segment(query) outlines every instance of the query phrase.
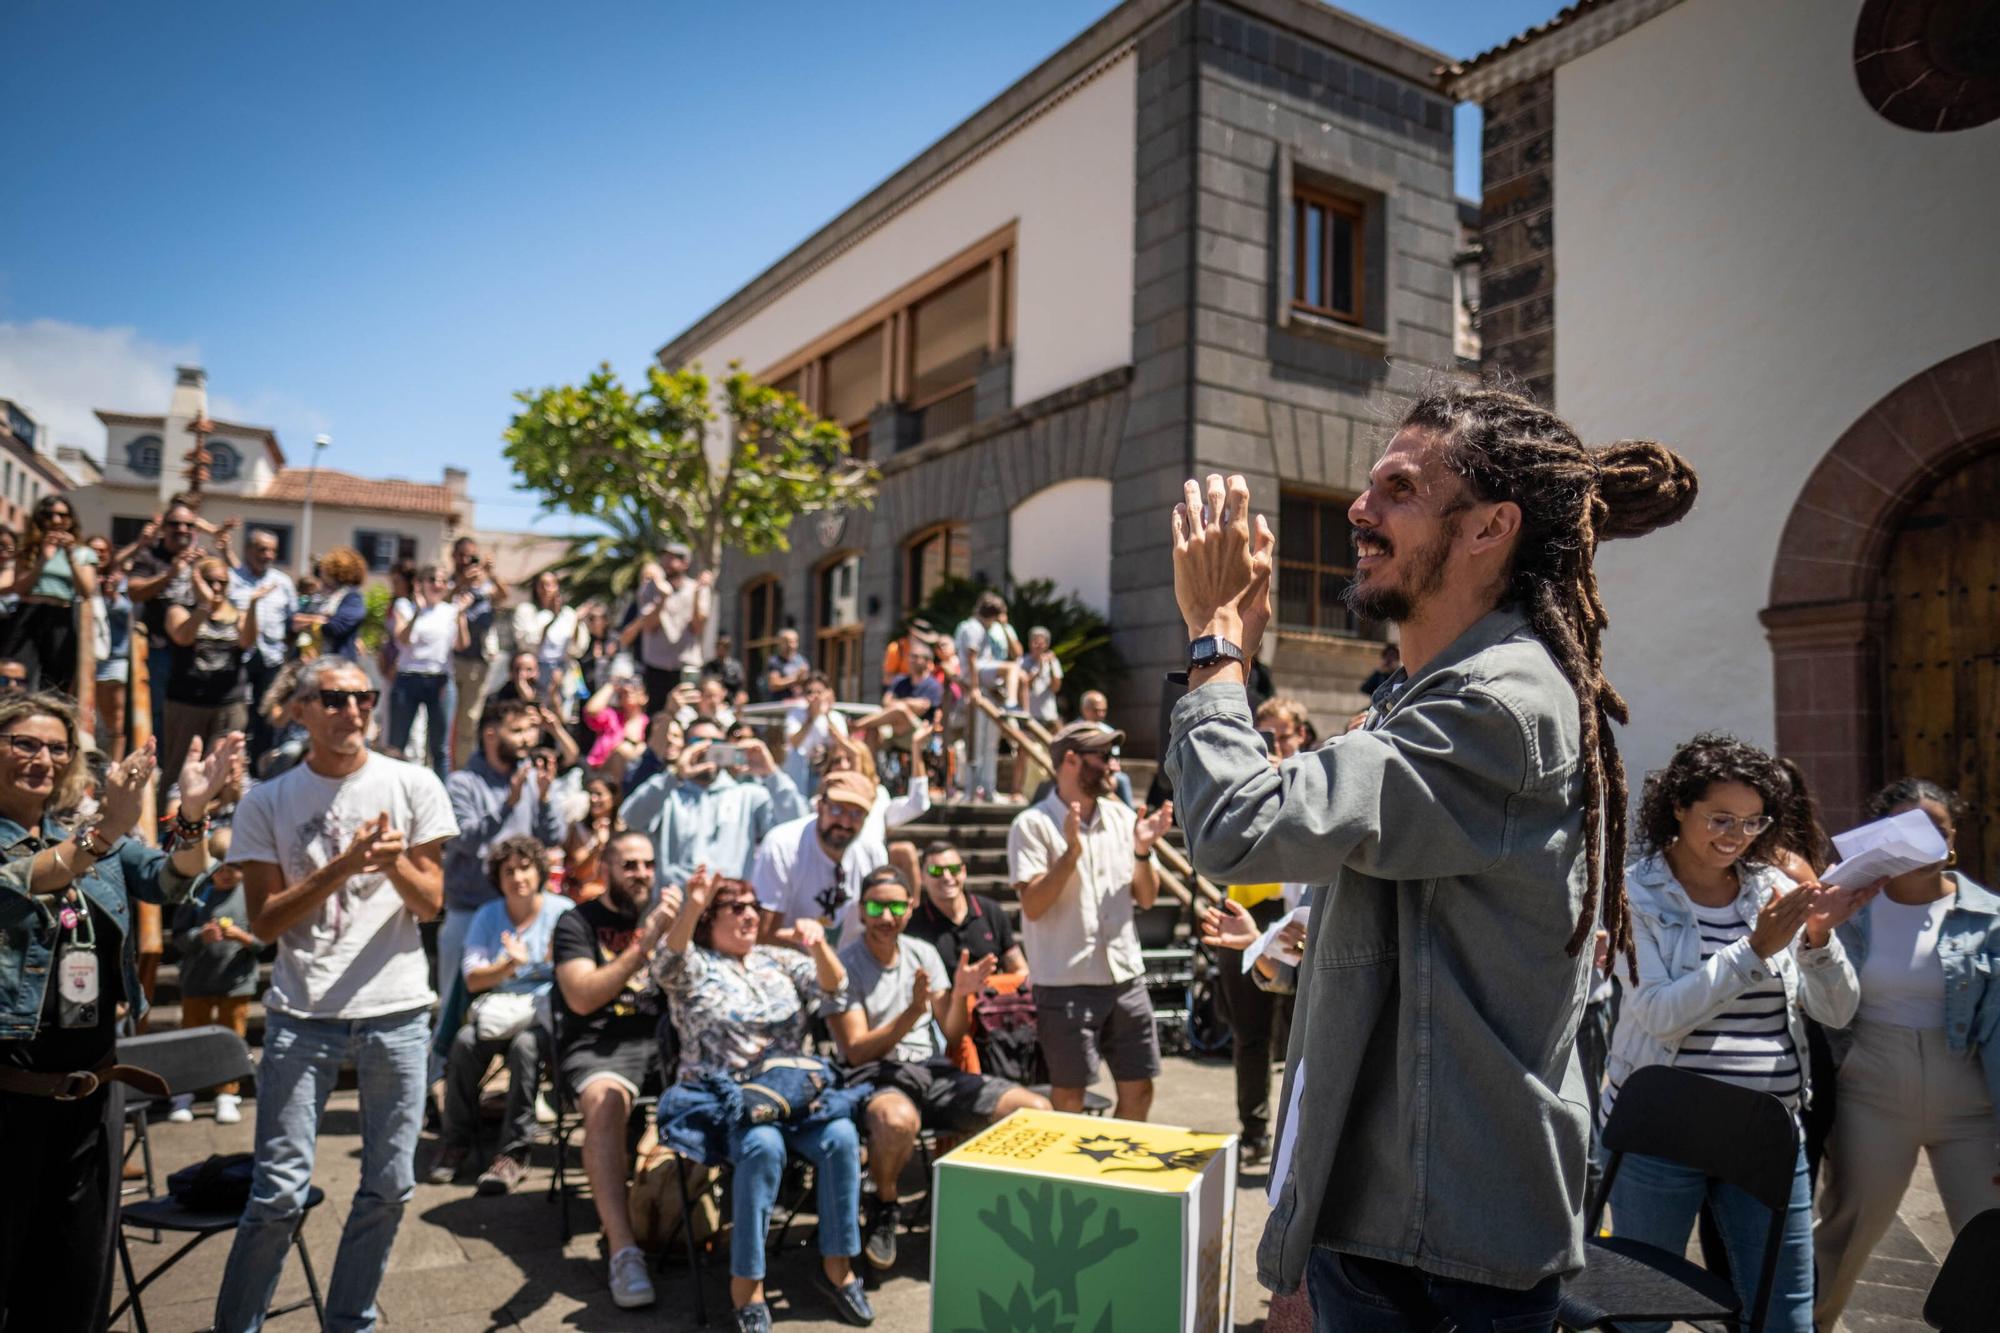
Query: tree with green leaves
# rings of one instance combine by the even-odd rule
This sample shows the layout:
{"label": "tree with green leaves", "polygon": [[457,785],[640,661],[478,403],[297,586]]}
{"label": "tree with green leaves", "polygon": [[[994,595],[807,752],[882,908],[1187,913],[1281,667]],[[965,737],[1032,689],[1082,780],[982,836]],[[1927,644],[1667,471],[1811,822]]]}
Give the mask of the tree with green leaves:
{"label": "tree with green leaves", "polygon": [[789,525],[800,515],[872,504],[876,473],[852,458],[845,430],[816,416],[792,395],[759,383],[735,366],[718,387],[697,365],[671,371],[653,365],[644,388],[634,393],[604,364],[581,383],[515,393],[521,407],[504,434],[504,451],[522,487],[540,493],[543,509],[595,519],[603,531],[572,537],[567,555],[553,566],[575,600],[615,601],[636,589],[642,568],[668,540],[687,543],[702,568],[717,570],[728,547],[754,555],[789,548]]}

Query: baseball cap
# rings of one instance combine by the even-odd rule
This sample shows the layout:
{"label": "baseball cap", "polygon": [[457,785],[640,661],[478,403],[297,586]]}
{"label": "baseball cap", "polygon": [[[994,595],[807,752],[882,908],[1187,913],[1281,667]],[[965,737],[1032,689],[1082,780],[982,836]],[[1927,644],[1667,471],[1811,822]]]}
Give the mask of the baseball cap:
{"label": "baseball cap", "polygon": [[1126,734],[1103,723],[1079,720],[1063,727],[1052,740],[1049,748],[1051,760],[1057,763],[1071,750],[1087,753],[1110,753],[1123,744]]}
{"label": "baseball cap", "polygon": [[663,554],[675,556],[684,560],[691,560],[692,556],[691,548],[685,542],[673,541],[664,544],[661,549]]}
{"label": "baseball cap", "polygon": [[876,792],[876,784],[864,774],[853,771],[843,771],[830,776],[823,781],[819,790],[820,798],[830,802],[849,805],[866,812],[872,811]]}

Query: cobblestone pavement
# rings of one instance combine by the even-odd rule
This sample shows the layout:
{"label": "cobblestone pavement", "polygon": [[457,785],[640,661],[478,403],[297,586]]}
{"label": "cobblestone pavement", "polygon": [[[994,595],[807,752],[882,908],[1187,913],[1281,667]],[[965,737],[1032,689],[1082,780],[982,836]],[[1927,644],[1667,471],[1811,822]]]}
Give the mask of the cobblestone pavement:
{"label": "cobblestone pavement", "polygon": [[[546,1199],[550,1151],[538,1148],[532,1174],[519,1192],[499,1199],[477,1197],[470,1186],[419,1187],[398,1235],[381,1298],[385,1328],[444,1333],[479,1330],[681,1330],[695,1328],[687,1271],[678,1263],[654,1274],[659,1301],[651,1310],[622,1312],[608,1299],[594,1216],[587,1198],[570,1203],[575,1234],[567,1246],[560,1241],[556,1206]],[[1950,1238],[1927,1168],[1920,1166],[1900,1218],[1869,1268],[1842,1328],[1870,1331],[1920,1328],[1921,1301]],[[358,1117],[354,1092],[337,1092],[324,1119],[316,1178],[328,1197],[306,1224],[306,1239],[324,1285],[358,1171]],[[1198,1130],[1234,1131],[1233,1080],[1226,1062],[1168,1058],[1153,1118]],[[187,1333],[207,1327],[226,1252],[227,1236],[208,1242],[145,1293],[148,1323],[158,1333]],[[873,1293],[879,1331],[904,1333],[928,1329],[929,1235],[920,1231],[905,1236],[898,1264]],[[1238,1331],[1260,1328],[1268,1300],[1254,1278],[1254,1249],[1266,1216],[1262,1170],[1241,1176],[1235,1248],[1234,1312]],[[218,1127],[203,1103],[193,1125],[152,1124],[152,1140],[160,1176],[214,1152],[246,1151],[252,1145],[251,1122]],[[830,1317],[809,1286],[814,1251],[792,1246],[773,1261],[770,1292],[779,1327],[815,1332],[846,1327]],[[171,1250],[136,1239],[134,1263],[143,1275]],[[296,1262],[289,1262],[279,1299],[302,1298],[306,1288]],[[707,1287],[712,1315],[727,1301],[719,1266],[711,1270]],[[309,1326],[309,1314],[273,1321],[274,1332]],[[418,1161],[427,1165],[432,1147],[428,1135]]]}

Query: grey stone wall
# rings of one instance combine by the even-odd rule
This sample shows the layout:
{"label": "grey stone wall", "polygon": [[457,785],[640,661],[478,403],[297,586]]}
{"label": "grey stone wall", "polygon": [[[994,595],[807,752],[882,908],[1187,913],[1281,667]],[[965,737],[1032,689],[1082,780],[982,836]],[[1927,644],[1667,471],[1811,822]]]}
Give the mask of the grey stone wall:
{"label": "grey stone wall", "polygon": [[1482,368],[1513,375],[1540,401],[1553,404],[1555,391],[1554,336],[1555,270],[1553,260],[1553,74],[1545,74],[1497,93],[1484,104],[1485,120],[1482,138],[1481,281],[1479,324]]}

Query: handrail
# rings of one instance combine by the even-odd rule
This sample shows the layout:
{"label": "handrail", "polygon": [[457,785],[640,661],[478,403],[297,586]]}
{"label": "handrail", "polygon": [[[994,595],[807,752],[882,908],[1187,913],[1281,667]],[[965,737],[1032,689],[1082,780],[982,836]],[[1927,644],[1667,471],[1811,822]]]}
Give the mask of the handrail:
{"label": "handrail", "polygon": [[[1162,882],[1184,905],[1196,905],[1198,898],[1218,904],[1227,896],[1214,885],[1196,873],[1187,858],[1163,838],[1155,843],[1156,870]],[[974,691],[970,697],[973,703],[995,721],[1002,733],[1051,774],[1056,771],[1046,746],[1017,725],[1022,719],[1010,716],[982,692]]]}

